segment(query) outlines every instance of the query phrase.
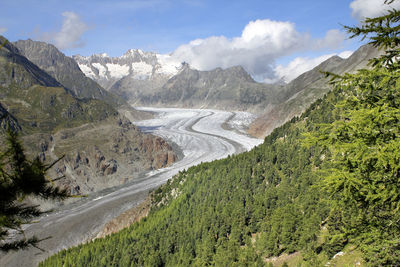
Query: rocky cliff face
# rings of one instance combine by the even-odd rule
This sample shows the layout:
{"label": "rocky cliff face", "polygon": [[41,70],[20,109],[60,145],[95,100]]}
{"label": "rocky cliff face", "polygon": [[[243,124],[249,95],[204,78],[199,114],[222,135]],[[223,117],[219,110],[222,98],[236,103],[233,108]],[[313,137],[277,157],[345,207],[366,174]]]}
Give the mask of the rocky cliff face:
{"label": "rocky cliff face", "polygon": [[19,124],[17,119],[12,115],[3,107],[1,103],[0,104],[0,129],[6,130],[6,129],[10,128],[14,131],[21,131],[21,127]]}
{"label": "rocky cliff face", "polygon": [[[1,68],[0,75],[0,86],[4,88],[5,87],[9,87],[13,85],[18,85],[19,88],[24,89],[28,88],[34,85],[38,85],[54,87],[61,87],[62,85],[54,78],[42,70],[22,55],[21,55],[19,50],[13,45],[9,43],[6,43],[5,46],[0,49]],[[8,41],[2,36],[0,36],[0,43],[2,44]]]}
{"label": "rocky cliff face", "polygon": [[100,123],[83,125],[78,127],[60,130],[52,134],[46,133],[24,136],[24,142],[31,153],[35,151],[40,151],[40,158],[46,162],[51,162],[63,156],[66,156],[52,168],[50,172],[51,177],[59,177],[65,175],[67,179],[60,179],[59,184],[70,189],[72,194],[87,194],[110,187],[123,184],[133,179],[145,171],[161,168],[169,165],[176,161],[177,157],[169,144],[159,137],[140,133],[137,128],[124,118],[120,118],[117,120],[111,119]]}
{"label": "rocky cliff face", "polygon": [[[56,182],[61,185],[69,188],[73,194],[85,194],[124,183],[135,178],[142,172],[166,166],[174,162],[177,158],[170,145],[158,137],[142,133],[114,108],[102,100],[94,98],[81,98],[76,96],[76,92],[64,87],[61,83],[23,56],[17,48],[10,43],[0,49],[0,94],[1,98],[0,113],[11,113],[10,118],[21,130],[25,147],[30,155],[34,156],[38,155],[46,163],[50,163],[62,156],[66,156],[53,167],[50,172],[51,177],[66,176]],[[39,57],[38,61],[47,62]],[[3,43],[5,39],[1,37],[0,42]]]}

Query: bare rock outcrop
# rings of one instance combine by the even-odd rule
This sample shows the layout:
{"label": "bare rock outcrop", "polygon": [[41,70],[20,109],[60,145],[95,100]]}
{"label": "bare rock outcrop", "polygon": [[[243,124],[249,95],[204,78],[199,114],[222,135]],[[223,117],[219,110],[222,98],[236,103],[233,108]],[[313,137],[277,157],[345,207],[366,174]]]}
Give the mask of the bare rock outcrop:
{"label": "bare rock outcrop", "polygon": [[144,172],[168,166],[179,159],[171,146],[162,138],[140,132],[137,127],[124,118],[116,120],[110,119],[107,123],[87,124],[79,127],[61,130],[52,135],[48,134],[41,134],[25,136],[24,141],[33,156],[36,151],[40,151],[40,156],[48,164],[64,156],[50,171],[50,177],[66,176],[56,182],[60,186],[68,188],[71,193],[78,195],[88,194],[109,187],[121,185],[134,179]]}

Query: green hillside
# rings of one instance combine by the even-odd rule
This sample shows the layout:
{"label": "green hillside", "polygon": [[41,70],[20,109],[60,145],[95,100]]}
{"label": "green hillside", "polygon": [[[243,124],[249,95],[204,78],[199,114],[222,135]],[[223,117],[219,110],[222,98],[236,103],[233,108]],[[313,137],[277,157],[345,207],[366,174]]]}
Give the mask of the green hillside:
{"label": "green hillside", "polygon": [[[358,265],[383,266],[400,266],[400,185],[399,173],[400,167],[400,65],[391,58],[400,54],[397,22],[400,15],[400,11],[392,11],[386,16],[368,21],[362,28],[348,29],[355,35],[367,35],[378,31],[375,44],[386,48],[389,53],[374,61],[375,67],[371,70],[361,70],[355,74],[337,77],[334,90],[313,104],[300,118],[296,118],[276,129],[266,138],[264,143],[251,151],[225,159],[199,165],[181,173],[152,194],[152,208],[148,217],[119,233],[61,252],[45,261],[40,266],[202,266],[208,265],[225,266],[253,266],[278,265],[278,261],[271,261],[271,257],[298,252],[295,261],[287,262],[292,266],[322,266],[329,262],[333,266],[353,266]],[[344,256],[332,257],[339,252],[345,252]],[[382,27],[393,23],[395,27]]]}

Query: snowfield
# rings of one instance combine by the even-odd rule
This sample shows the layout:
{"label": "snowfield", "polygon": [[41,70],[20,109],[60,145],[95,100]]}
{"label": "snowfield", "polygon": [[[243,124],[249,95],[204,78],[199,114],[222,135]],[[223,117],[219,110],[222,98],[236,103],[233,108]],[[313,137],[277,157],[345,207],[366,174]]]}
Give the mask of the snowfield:
{"label": "snowfield", "polygon": [[165,108],[138,108],[142,110],[155,112],[155,119],[135,122],[142,130],[162,137],[180,147],[184,157],[168,167],[147,173],[141,177],[137,177],[125,185],[95,193],[74,203],[66,205],[52,213],[42,217],[38,223],[24,226],[27,237],[35,235],[44,240],[39,244],[46,252],[42,252],[35,248],[1,255],[0,260],[0,266],[35,266],[42,260],[59,251],[92,239],[101,231],[106,223],[125,211],[138,205],[147,196],[148,192],[164,183],[180,171],[201,163],[223,158],[229,155],[249,150],[263,141],[245,135],[244,130],[254,117],[252,114],[243,112],[230,112],[214,110]]}

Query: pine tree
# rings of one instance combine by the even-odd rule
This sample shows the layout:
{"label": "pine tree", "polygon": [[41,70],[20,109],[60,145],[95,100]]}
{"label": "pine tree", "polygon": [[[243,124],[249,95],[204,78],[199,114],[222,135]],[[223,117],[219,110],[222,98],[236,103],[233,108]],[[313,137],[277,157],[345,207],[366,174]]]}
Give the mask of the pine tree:
{"label": "pine tree", "polygon": [[[38,206],[26,205],[23,201],[26,196],[37,196],[46,199],[64,199],[69,196],[66,190],[62,190],[52,185],[52,181],[46,178],[46,173],[57,161],[50,165],[46,165],[37,157],[31,161],[26,156],[17,131],[9,129],[2,135],[4,151],[0,151],[0,250],[5,251],[22,249],[31,246],[37,246],[40,241],[37,237],[26,238],[22,228],[22,224],[30,223],[32,219],[39,216],[43,213]],[[11,238],[11,233],[16,232],[20,238]]]}

